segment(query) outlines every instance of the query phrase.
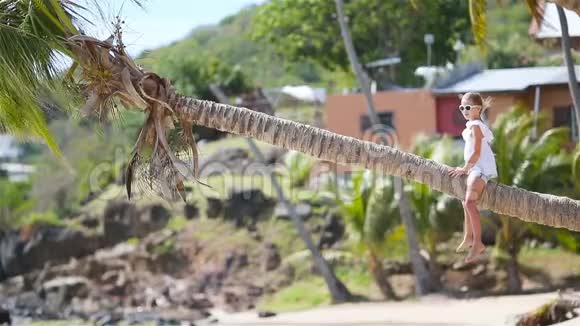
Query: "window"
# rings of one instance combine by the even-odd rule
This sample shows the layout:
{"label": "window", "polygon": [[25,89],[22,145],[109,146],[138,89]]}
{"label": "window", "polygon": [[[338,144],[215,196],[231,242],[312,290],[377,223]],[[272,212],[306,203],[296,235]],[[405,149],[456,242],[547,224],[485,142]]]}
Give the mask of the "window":
{"label": "window", "polygon": [[570,105],[565,107],[558,107],[554,108],[553,115],[553,127],[568,127],[571,132],[571,139],[575,140],[579,140],[579,127],[576,122],[573,109]]}
{"label": "window", "polygon": [[[391,112],[378,112],[378,117],[381,123],[381,124],[394,128],[393,117],[393,113]],[[363,133],[368,130],[372,127],[372,124],[368,115],[362,115],[360,118],[360,122],[361,130]]]}

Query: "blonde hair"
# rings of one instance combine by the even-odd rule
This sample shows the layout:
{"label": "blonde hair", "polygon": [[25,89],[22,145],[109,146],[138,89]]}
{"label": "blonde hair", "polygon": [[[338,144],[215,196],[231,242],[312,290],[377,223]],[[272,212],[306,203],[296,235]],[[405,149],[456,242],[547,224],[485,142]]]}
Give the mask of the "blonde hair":
{"label": "blonde hair", "polygon": [[481,108],[480,116],[483,122],[487,124],[488,124],[488,113],[491,106],[492,101],[492,97],[486,97],[484,98],[480,93],[476,92],[470,92],[463,94],[463,96],[461,96],[475,105],[480,105],[482,109]]}

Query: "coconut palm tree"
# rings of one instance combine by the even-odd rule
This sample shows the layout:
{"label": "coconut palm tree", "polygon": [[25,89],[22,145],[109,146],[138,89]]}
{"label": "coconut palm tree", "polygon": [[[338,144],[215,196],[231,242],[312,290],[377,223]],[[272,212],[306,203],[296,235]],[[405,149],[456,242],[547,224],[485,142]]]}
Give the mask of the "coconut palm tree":
{"label": "coconut palm tree", "polygon": [[576,125],[580,127],[580,92],[575,71],[575,67],[571,52],[571,42],[568,30],[568,26],[567,19],[565,13],[563,9],[560,5],[556,5],[560,22],[562,34],[562,38],[561,42],[564,59],[567,67],[569,80],[569,85],[570,91],[572,98],[576,121]]}
{"label": "coconut palm tree", "polygon": [[[567,20],[563,8],[573,11],[580,15],[580,1],[576,0],[553,0],[557,8],[562,34],[562,48],[564,60],[567,66],[569,81],[569,86],[574,108],[576,122],[580,127],[580,91],[575,72],[575,68],[571,53],[571,43],[568,28]],[[484,53],[486,49],[485,42],[487,31],[486,11],[488,0],[470,0],[470,14],[472,29],[476,42]],[[541,22],[543,18],[543,1],[537,0],[525,0],[532,15],[537,22]]]}
{"label": "coconut palm tree", "polygon": [[[106,118],[118,102],[128,109],[139,109],[147,115],[147,119],[139,135],[127,174],[129,181],[133,177],[134,167],[141,165],[147,166],[151,179],[161,180],[174,191],[179,190],[181,179],[195,176],[197,152],[190,131],[192,125],[200,125],[259,140],[288,149],[299,151],[320,159],[341,164],[360,166],[390,175],[402,177],[426,184],[433,189],[460,198],[465,195],[465,179],[448,177],[449,167],[394,148],[360,140],[242,108],[196,99],[178,94],[167,79],[142,69],[125,53],[120,31],[104,42],[79,33],[69,15],[63,13],[68,0],[20,1],[12,0],[7,7],[12,14],[0,16],[0,53],[2,74],[10,77],[23,89],[16,89],[4,82],[1,92],[4,98],[23,100],[28,97],[35,99],[39,89],[39,80],[55,67],[54,61],[46,59],[56,49],[72,58],[80,72],[66,75],[74,78],[86,99],[84,111]],[[532,192],[490,181],[479,206],[507,216],[512,216],[527,221],[580,231],[580,201],[568,198]],[[32,10],[43,22],[27,30],[19,29]],[[168,143],[167,134],[176,125],[182,127],[178,145]],[[189,160],[193,170],[174,153],[190,150]],[[11,126],[15,121],[2,118],[4,126]],[[10,113],[3,102],[0,110]],[[28,41],[40,46],[30,49]],[[21,3],[30,4],[29,8],[20,8]],[[27,78],[32,79],[31,83],[24,82]],[[28,103],[36,102],[28,98]]]}
{"label": "coconut palm tree", "polygon": [[[421,236],[421,241],[429,256],[429,267],[433,274],[437,275],[441,272],[437,262],[437,244],[449,239],[458,222],[455,217],[460,216],[464,213],[459,201],[447,195],[432,190],[424,184],[413,182],[407,185],[406,190],[411,201],[414,213],[417,218],[418,231]],[[451,138],[447,136],[439,139],[435,139],[426,137],[420,137],[415,140],[412,150],[415,154],[432,159],[437,162],[451,165],[452,166],[459,166],[463,160],[462,154],[459,149]]]}
{"label": "coconut palm tree", "polygon": [[370,272],[385,299],[398,299],[383,268],[383,260],[389,244],[389,235],[393,233],[398,223],[398,209],[396,201],[396,195],[392,178],[381,178],[371,171],[356,171],[352,175],[347,186],[338,186],[336,182],[331,182],[327,185],[331,193],[327,196],[334,198],[340,211],[340,215],[347,226],[349,236],[353,243],[355,251],[361,253],[366,256]]}
{"label": "coconut palm tree", "polygon": [[[416,280],[416,291],[418,295],[421,295],[436,291],[438,287],[424,262],[420,253],[420,248],[413,216],[409,201],[404,191],[403,181],[400,178],[394,177],[395,189],[398,195],[400,214],[405,225],[406,237],[409,247],[409,254]],[[365,97],[366,105],[368,114],[373,125],[378,126],[382,125],[374,105],[370,88],[370,84],[368,76],[362,68],[355,50],[350,31],[345,18],[342,0],[335,0],[337,16],[346,50],[348,56],[353,70]],[[383,135],[379,135],[383,144],[388,144],[386,137]]]}
{"label": "coconut palm tree", "polygon": [[[518,108],[499,116],[493,128],[495,137],[493,147],[497,159],[498,171],[500,182],[518,187],[535,191],[545,191],[568,195],[574,195],[576,184],[572,173],[573,157],[562,149],[561,144],[569,140],[569,130],[565,128],[556,128],[547,130],[535,140],[532,135],[534,117],[523,108]],[[496,256],[505,268],[507,273],[507,292],[515,293],[521,291],[521,282],[517,258],[523,244],[524,236],[530,232],[546,236],[546,230],[539,229],[537,225],[512,219],[503,214],[497,214],[501,223],[496,239]],[[566,237],[561,232],[566,230],[552,229],[551,234],[556,238]]]}
{"label": "coconut palm tree", "polygon": [[[253,139],[247,138],[246,140],[252,152],[259,162],[263,163],[280,203],[285,207],[299,234],[312,256],[314,265],[321,274],[329,290],[333,303],[342,303],[352,300],[352,295],[344,284],[340,281],[324,258],[318,247],[315,244],[310,233],[301,218],[297,213],[295,207],[286,196],[281,185],[274,172],[267,166],[267,162],[262,152]],[[290,170],[298,170],[299,179],[304,180],[307,176],[312,165],[307,162],[302,162],[298,156],[291,156],[290,162],[292,166]],[[228,99],[224,92],[216,85],[211,85],[210,89],[221,102],[227,103]],[[291,177],[292,181],[296,180]]]}

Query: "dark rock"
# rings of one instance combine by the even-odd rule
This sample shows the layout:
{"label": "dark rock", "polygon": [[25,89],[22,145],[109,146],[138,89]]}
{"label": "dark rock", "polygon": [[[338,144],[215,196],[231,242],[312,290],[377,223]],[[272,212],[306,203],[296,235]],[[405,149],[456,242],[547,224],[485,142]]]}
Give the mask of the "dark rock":
{"label": "dark rock", "polygon": [[[295,205],[294,204],[294,208],[299,218],[303,220],[307,219],[311,216],[312,210],[311,206],[307,203],[302,202]],[[274,217],[281,219],[291,219],[288,209],[284,203],[279,202],[275,207],[274,212]]]}
{"label": "dark rock", "polygon": [[248,256],[246,253],[239,253],[237,257],[237,266],[238,268],[242,268],[248,266],[249,263]]}
{"label": "dark rock", "polygon": [[12,232],[5,235],[0,241],[0,281],[9,277],[26,273],[33,270],[42,268],[47,261],[55,264],[63,263],[72,257],[80,257],[88,255],[92,253],[99,248],[99,239],[96,237],[89,237],[79,231],[56,226],[42,226],[35,229],[28,241],[22,240],[17,232]]}
{"label": "dark rock", "polygon": [[8,325],[8,326],[12,325],[12,321],[11,317],[10,312],[1,308],[0,309],[0,325]]}
{"label": "dark rock", "polygon": [[190,309],[199,310],[204,310],[209,309],[214,307],[213,303],[211,302],[205,293],[197,293],[193,295],[192,295],[189,303],[189,307]]}
{"label": "dark rock", "polygon": [[230,273],[238,270],[248,265],[248,257],[246,253],[244,253],[230,252],[226,257],[224,261],[224,271],[229,274]]}
{"label": "dark rock", "polygon": [[169,211],[161,205],[155,204],[146,206],[139,210],[133,203],[126,201],[111,201],[104,210],[104,231],[103,246],[111,246],[126,240],[131,237],[143,237],[152,232],[160,230],[165,227],[170,217]]}
{"label": "dark rock", "polygon": [[279,147],[273,147],[263,152],[265,162],[268,164],[274,164],[278,162],[281,162],[284,155],[288,151],[284,149]]}
{"label": "dark rock", "polygon": [[99,277],[104,274],[107,270],[108,267],[101,262],[95,259],[90,258],[92,259],[87,259],[80,267],[81,275],[85,275],[87,277],[91,279],[95,279]]}
{"label": "dark rock", "polygon": [[191,204],[187,204],[185,205],[184,206],[184,216],[189,220],[193,219],[199,216],[199,209],[195,206]]}
{"label": "dark rock", "polygon": [[90,216],[86,216],[81,219],[81,224],[87,228],[92,229],[94,229],[98,227],[99,225],[99,219],[95,217]]}
{"label": "dark rock", "polygon": [[265,196],[261,190],[257,189],[247,189],[245,190],[235,190],[231,192],[229,197],[225,204],[224,217],[225,219],[234,221],[237,227],[240,227],[250,225],[255,225],[258,219],[271,216],[272,211],[275,204],[274,200]]}
{"label": "dark rock", "polygon": [[223,210],[223,204],[221,200],[217,198],[209,197],[207,199],[207,209],[206,213],[208,218],[215,218],[221,215]]}
{"label": "dark rock", "polygon": [[137,223],[137,208],[133,203],[126,201],[112,201],[107,204],[103,215],[104,221],[104,241],[103,246],[111,246],[127,239],[130,238],[132,233],[131,226]]}
{"label": "dark rock", "polygon": [[262,269],[267,272],[267,271],[271,271],[278,268],[279,267],[281,263],[281,259],[278,248],[275,244],[271,243],[267,243],[265,246],[265,251],[263,256]]}
{"label": "dark rock", "polygon": [[240,148],[226,148],[218,150],[218,151],[202,160],[200,164],[200,176],[209,176],[213,174],[219,174],[235,172],[242,172],[252,161],[247,150]]}
{"label": "dark rock", "polygon": [[226,136],[227,136],[227,133],[218,130],[213,128],[210,128],[199,125],[194,125],[193,130],[194,134],[196,135],[198,140],[203,141],[210,141],[217,140]]}
{"label": "dark rock", "polygon": [[258,313],[258,317],[261,318],[267,318],[276,316],[277,314],[273,312],[269,311],[259,311]]}
{"label": "dark rock", "polygon": [[408,262],[400,262],[396,261],[386,260],[383,264],[383,269],[384,267],[385,274],[389,275],[402,274],[411,274],[413,273],[412,269],[412,265]]}
{"label": "dark rock", "polygon": [[154,204],[142,208],[139,213],[140,213],[139,218],[136,225],[133,226],[133,232],[132,236],[143,237],[150,233],[158,231],[164,228],[167,224],[170,218],[170,212],[163,206],[158,204]]}
{"label": "dark rock", "polygon": [[318,245],[319,249],[324,249],[332,247],[335,244],[343,237],[345,230],[344,224],[342,223],[341,219],[333,214],[327,214],[320,239]]}
{"label": "dark rock", "polygon": [[257,286],[251,285],[247,287],[247,295],[251,297],[258,297],[262,295],[264,291],[263,292],[263,288]]}

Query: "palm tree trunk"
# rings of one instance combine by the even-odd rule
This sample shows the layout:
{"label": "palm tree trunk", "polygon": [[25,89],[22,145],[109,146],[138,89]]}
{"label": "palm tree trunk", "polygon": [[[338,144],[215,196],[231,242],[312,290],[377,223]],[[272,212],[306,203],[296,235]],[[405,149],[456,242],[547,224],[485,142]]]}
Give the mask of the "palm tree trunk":
{"label": "palm tree trunk", "polygon": [[385,300],[392,299],[397,299],[397,297],[392,286],[386,276],[386,274],[381,261],[376,254],[373,249],[369,249],[369,269],[379,289],[383,296]]}
{"label": "palm tree trunk", "polygon": [[568,28],[567,19],[564,10],[560,5],[556,5],[559,17],[562,33],[562,39],[561,39],[564,58],[567,67],[569,80],[569,87],[573,102],[574,116],[576,120],[576,124],[577,128],[580,128],[580,89],[579,89],[575,71],[575,67],[573,59],[571,53],[571,43]]}
{"label": "palm tree trunk", "polygon": [[[117,96],[125,106],[145,110],[150,115],[142,130],[147,130],[137,142],[137,150],[144,144],[152,147],[161,143],[156,159],[166,161],[173,166],[172,173],[183,174],[179,163],[167,142],[166,133],[168,117],[184,126],[199,125],[263,141],[276,146],[301,152],[319,159],[339,164],[362,166],[389,175],[402,177],[428,185],[432,189],[463,199],[466,189],[465,177],[451,177],[447,174],[452,168],[394,148],[354,138],[242,108],[190,98],[179,94],[167,79],[141,69],[127,56],[122,46],[112,49],[110,44],[85,36],[77,35],[67,40],[73,49],[79,67],[96,67],[108,71],[110,76],[107,85],[111,86],[107,94],[101,94],[99,84],[89,86],[89,90],[99,100],[86,107],[88,112],[100,112],[104,103],[109,103],[108,99]],[[524,221],[565,228],[580,232],[580,202],[569,198],[537,193],[492,182],[487,183],[478,207],[509,216],[517,217]],[[185,141],[192,149],[194,169],[197,163],[195,145],[187,136]]]}
{"label": "palm tree trunk", "polygon": [[499,261],[500,263],[505,269],[507,276],[507,293],[514,294],[521,292],[522,287],[522,283],[519,272],[519,266],[517,260],[519,249],[519,244],[517,243],[515,227],[510,218],[506,216],[500,216],[502,227],[496,238],[496,245],[500,251],[507,254],[507,257],[503,256]]}
{"label": "palm tree trunk", "polygon": [[[420,247],[417,239],[415,226],[413,221],[414,217],[411,209],[404,208],[404,203],[409,203],[403,188],[403,181],[399,178],[395,177],[395,190],[400,201],[399,208],[402,220],[405,226],[407,236],[406,238],[410,249],[409,254],[416,280],[416,289],[418,295],[426,294],[435,289],[431,280],[432,278],[420,255]],[[342,0],[335,0],[338,19],[344,44],[353,70],[361,87],[366,100],[367,111],[373,125],[382,125],[374,105],[370,88],[369,79],[360,64],[345,17],[344,13]],[[384,135],[380,135],[383,143],[387,145]]]}
{"label": "palm tree trunk", "polygon": [[517,294],[521,292],[522,288],[522,282],[519,273],[519,266],[517,260],[517,254],[512,253],[510,252],[509,258],[506,263],[507,283],[507,292],[510,294]]}
{"label": "palm tree trunk", "polygon": [[[272,170],[267,167],[266,160],[263,154],[256,144],[254,140],[250,138],[246,139],[251,151],[258,161],[264,164],[267,173],[270,179],[280,203],[285,206],[297,230],[299,235],[306,245],[312,256],[314,261],[314,265],[321,274],[330,292],[333,303],[343,303],[351,300],[352,296],[344,284],[338,279],[329,265],[324,259],[318,248],[314,243],[310,234],[306,228],[302,220],[298,215],[293,204],[287,199],[283,190],[278,180]],[[228,99],[218,86],[211,85],[210,88],[218,100],[223,103],[227,103]]]}
{"label": "palm tree trunk", "polygon": [[346,20],[344,13],[342,0],[335,0],[337,11],[337,16],[341,31],[341,33],[345,47],[351,66],[361,88],[366,101],[367,110],[370,119],[372,123],[377,125],[381,124],[379,118],[375,109],[370,88],[370,81],[365,71],[363,70],[358,58]]}
{"label": "palm tree trunk", "polygon": [[[394,148],[333,133],[328,131],[246,109],[187,97],[172,93],[167,96],[167,104],[172,108],[178,118],[199,125],[259,140],[280,147],[301,152],[318,159],[345,165],[357,165],[389,175],[404,177],[428,185],[433,189],[463,199],[466,189],[465,177],[452,178],[448,174],[450,167]],[[569,198],[533,192],[493,182],[488,183],[479,204],[480,208],[492,210],[496,213],[519,218],[524,221],[565,228],[575,231],[580,231],[580,202]]]}
{"label": "palm tree trunk", "polygon": [[[409,254],[417,285],[415,289],[418,296],[424,295],[439,290],[439,283],[435,276],[428,267],[425,260],[420,253],[421,248],[420,248],[415,225],[410,202],[406,196],[399,196],[399,207],[406,233],[406,237],[409,248]],[[395,178],[394,183],[396,193],[400,194],[404,194],[403,181],[399,178]]]}

